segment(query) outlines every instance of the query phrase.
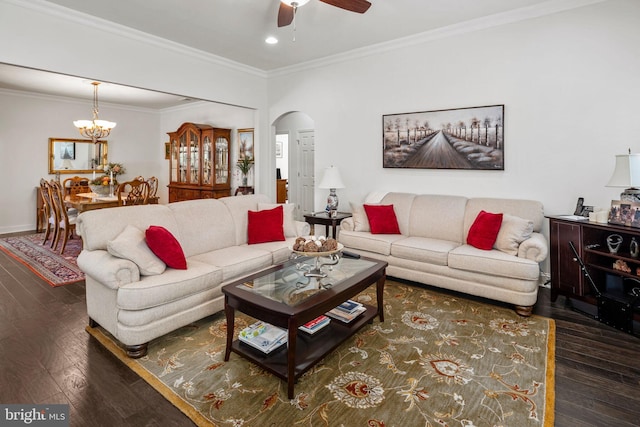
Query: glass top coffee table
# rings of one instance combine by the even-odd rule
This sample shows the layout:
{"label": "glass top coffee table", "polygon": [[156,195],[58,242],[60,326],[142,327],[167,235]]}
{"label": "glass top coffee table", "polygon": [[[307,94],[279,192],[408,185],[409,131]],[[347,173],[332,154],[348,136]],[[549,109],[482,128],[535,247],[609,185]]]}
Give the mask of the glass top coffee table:
{"label": "glass top coffee table", "polygon": [[[293,398],[295,381],[330,352],[372,320],[376,315],[383,323],[383,293],[386,276],[386,262],[365,258],[340,258],[335,264],[320,266],[326,277],[305,276],[305,272],[315,267],[317,261],[313,258],[302,257],[254,274],[224,286],[222,290],[225,296],[225,312],[227,323],[227,335],[225,361],[229,360],[231,352],[238,354],[287,382],[289,399]],[[263,322],[288,330],[287,345],[267,354],[238,340],[233,341],[235,314],[237,310]],[[299,331],[298,327],[326,313],[376,283],[376,307],[365,304],[366,311],[347,324],[332,318],[329,324],[320,331],[312,335]],[[336,262],[324,257],[320,262]]]}

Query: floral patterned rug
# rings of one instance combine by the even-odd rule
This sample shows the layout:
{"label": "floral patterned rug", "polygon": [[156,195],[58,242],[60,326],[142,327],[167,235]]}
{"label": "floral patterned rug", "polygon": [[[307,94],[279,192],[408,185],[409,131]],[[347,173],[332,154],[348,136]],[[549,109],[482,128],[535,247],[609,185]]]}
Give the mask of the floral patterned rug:
{"label": "floral patterned rug", "polygon": [[[222,312],[171,333],[150,343],[148,355],[138,360],[129,359],[102,328],[86,328],[89,332],[197,424],[203,426],[360,426],[364,427],[419,426],[453,426],[476,427],[501,426],[552,426],[554,421],[554,373],[555,327],[553,320],[541,317],[521,318],[511,309],[388,280],[385,286],[385,323],[375,319],[299,379],[295,387],[295,398],[287,399],[287,384],[232,352],[230,362],[224,362],[226,323]],[[355,298],[362,302],[375,302],[375,286]],[[242,315],[236,315],[236,334],[254,320]],[[322,330],[312,337],[322,339]]]}
{"label": "floral patterned rug", "polygon": [[[63,254],[53,250],[50,246],[50,239],[46,245],[42,244],[44,233],[35,234],[0,238],[0,249],[24,265],[52,286],[60,286],[83,281],[85,277],[83,272],[77,266],[76,259],[82,249],[82,241],[77,235],[68,240]],[[61,240],[58,244],[59,249],[62,244]]]}

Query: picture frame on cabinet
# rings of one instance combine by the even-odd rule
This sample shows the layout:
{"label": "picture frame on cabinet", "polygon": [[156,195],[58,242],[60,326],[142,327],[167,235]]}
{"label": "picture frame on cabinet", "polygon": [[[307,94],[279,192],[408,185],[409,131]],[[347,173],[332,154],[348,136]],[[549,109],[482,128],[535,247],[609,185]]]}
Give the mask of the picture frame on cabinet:
{"label": "picture frame on cabinet", "polygon": [[613,224],[640,228],[640,203],[627,201],[615,200],[611,200],[611,207],[608,220],[608,223]]}
{"label": "picture frame on cabinet", "polygon": [[169,142],[165,142],[165,159],[168,160],[170,159],[170,144]]}
{"label": "picture frame on cabinet", "polygon": [[437,110],[383,115],[383,168],[440,169],[481,170],[504,170],[504,104]]}
{"label": "picture frame on cabinet", "polygon": [[238,141],[239,153],[238,160],[242,160],[246,158],[255,160],[254,153],[254,128],[248,129],[238,129]]}

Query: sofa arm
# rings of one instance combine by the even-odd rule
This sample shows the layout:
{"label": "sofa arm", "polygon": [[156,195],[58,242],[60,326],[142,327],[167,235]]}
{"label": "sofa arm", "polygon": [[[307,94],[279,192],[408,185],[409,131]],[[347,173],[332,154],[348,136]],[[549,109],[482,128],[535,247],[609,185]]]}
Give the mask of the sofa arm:
{"label": "sofa arm", "polygon": [[306,222],[300,221],[295,221],[296,232],[296,236],[300,237],[301,236],[309,236],[310,234],[310,226],[311,225]]}
{"label": "sofa arm", "polygon": [[354,222],[353,217],[348,217],[350,218],[346,218],[340,222],[340,226],[341,230],[350,231],[354,231]]}
{"label": "sofa arm", "polygon": [[118,258],[113,256],[104,250],[92,250],[94,251],[83,250],[79,255],[77,259],[78,266],[84,273],[105,286],[112,289],[116,289],[125,284],[140,281],[140,272],[138,266],[130,260]]}
{"label": "sofa arm", "polygon": [[518,253],[518,257],[529,259],[539,263],[545,260],[548,254],[548,246],[546,240],[542,234],[534,232],[529,239],[522,242],[519,246]]}

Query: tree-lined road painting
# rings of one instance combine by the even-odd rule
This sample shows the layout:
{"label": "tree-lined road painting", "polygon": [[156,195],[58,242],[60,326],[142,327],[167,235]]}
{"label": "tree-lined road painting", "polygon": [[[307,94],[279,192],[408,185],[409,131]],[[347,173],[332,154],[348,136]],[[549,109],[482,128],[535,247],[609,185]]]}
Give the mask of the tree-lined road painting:
{"label": "tree-lined road painting", "polygon": [[384,139],[383,156],[383,166],[393,168],[469,169],[504,170],[503,116],[504,105],[491,106],[389,115],[383,116]]}

